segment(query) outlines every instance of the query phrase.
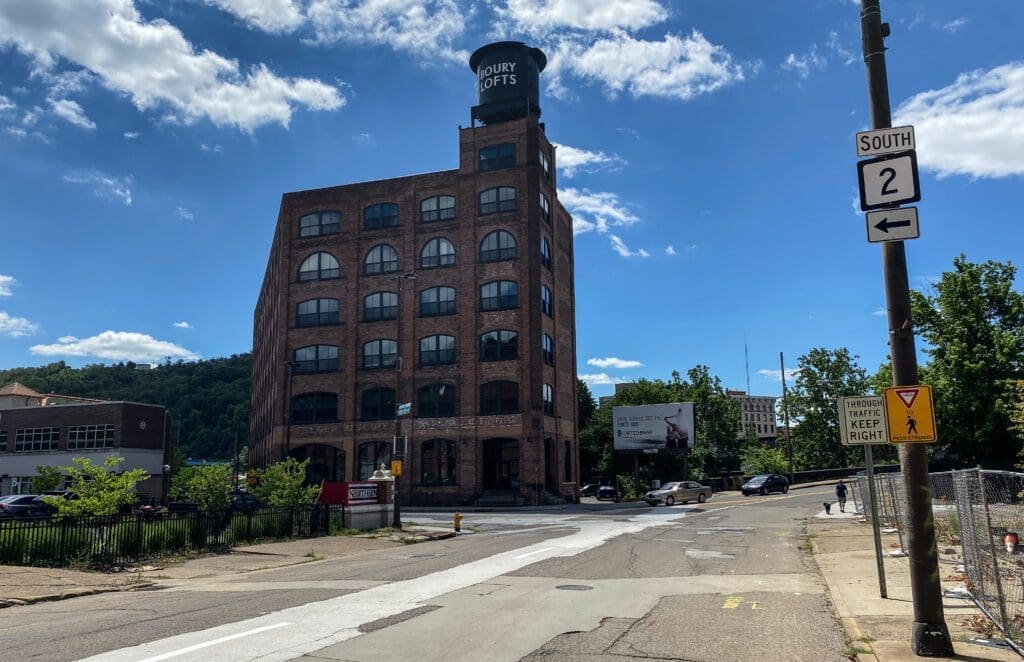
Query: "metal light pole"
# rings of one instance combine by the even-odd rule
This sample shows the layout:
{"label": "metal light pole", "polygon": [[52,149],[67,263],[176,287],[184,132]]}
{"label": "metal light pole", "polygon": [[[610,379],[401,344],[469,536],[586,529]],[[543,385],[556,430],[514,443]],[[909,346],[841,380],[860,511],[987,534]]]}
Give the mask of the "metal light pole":
{"label": "metal light pole", "polygon": [[[908,515],[908,549],[914,609],[914,621],[912,631],[912,650],[919,656],[948,657],[954,654],[952,642],[944,618],[936,541],[931,508],[931,494],[925,448],[920,444],[901,444],[900,452]],[[915,385],[918,381],[918,375],[904,241],[891,241],[882,243],[883,268],[888,316],[889,340],[894,386]],[[879,0],[861,0],[861,26],[864,60],[866,65],[872,129],[891,128],[891,113],[889,99],[884,40],[890,33],[888,23],[882,23]]]}
{"label": "metal light pole", "polygon": [[[416,273],[411,271],[403,274],[394,276],[397,284],[398,309],[397,314],[397,345],[396,368],[395,415],[394,413],[395,428],[392,449],[392,458],[397,459],[398,441],[401,436],[401,423],[399,412],[403,382],[402,368],[403,364],[402,355],[403,344],[402,339],[402,307],[403,302],[402,295],[403,290],[402,285],[403,280],[415,281],[417,277]],[[400,509],[400,485],[401,475],[394,477],[394,502],[392,527],[396,529],[402,529]],[[403,458],[408,445],[406,442],[403,449]]]}
{"label": "metal light pole", "polygon": [[788,406],[788,399],[786,385],[785,371],[783,353],[780,351],[780,370],[782,382],[783,408],[784,423],[786,432],[787,452],[790,485],[794,483],[794,474],[793,453]]}

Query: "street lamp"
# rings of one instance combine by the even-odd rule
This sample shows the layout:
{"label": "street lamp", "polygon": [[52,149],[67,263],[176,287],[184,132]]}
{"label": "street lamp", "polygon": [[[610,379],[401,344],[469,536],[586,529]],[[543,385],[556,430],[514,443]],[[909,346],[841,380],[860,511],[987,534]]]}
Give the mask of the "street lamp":
{"label": "street lamp", "polygon": [[[414,281],[418,278],[415,272],[410,271],[403,274],[393,276],[397,284],[398,309],[397,314],[397,345],[396,368],[395,411],[395,428],[392,449],[392,459],[403,459],[408,446],[408,441],[404,444],[399,458],[400,451],[398,445],[401,434],[401,423],[399,414],[402,397],[401,397],[403,382],[402,368],[403,364],[402,355],[403,346],[402,337],[402,290],[403,280]],[[399,488],[401,477],[401,471],[394,479],[394,503],[392,528],[402,529],[400,509],[400,492]]]}

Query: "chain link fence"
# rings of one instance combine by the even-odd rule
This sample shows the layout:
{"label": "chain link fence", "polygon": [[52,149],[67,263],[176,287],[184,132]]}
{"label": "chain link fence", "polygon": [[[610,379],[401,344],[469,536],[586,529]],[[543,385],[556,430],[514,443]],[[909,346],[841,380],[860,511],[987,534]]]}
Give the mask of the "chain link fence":
{"label": "chain link fence", "polygon": [[[972,469],[931,474],[932,511],[937,541],[941,547],[961,547],[966,587],[974,601],[1003,632],[1019,653],[1024,640],[1024,548],[1018,544],[1024,534],[1024,473]],[[875,474],[879,526],[896,529],[900,536],[900,549],[907,526],[905,488],[902,474]],[[863,472],[851,480],[852,496],[857,510],[870,516],[870,503],[867,479]]]}

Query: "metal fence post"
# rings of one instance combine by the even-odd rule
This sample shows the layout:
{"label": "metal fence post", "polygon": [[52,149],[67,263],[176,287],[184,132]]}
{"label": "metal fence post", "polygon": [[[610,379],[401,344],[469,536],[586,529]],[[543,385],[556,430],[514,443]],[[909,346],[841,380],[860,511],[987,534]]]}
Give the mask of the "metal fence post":
{"label": "metal fence post", "polygon": [[901,552],[905,552],[906,548],[903,541],[903,526],[900,513],[899,504],[896,493],[895,482],[890,476],[887,481],[889,488],[890,496],[893,506],[895,526],[897,533]]}
{"label": "metal fence post", "polygon": [[1005,598],[1003,592],[997,553],[992,533],[992,525],[986,487],[985,472],[979,469],[978,471],[981,488],[981,494],[986,520],[987,537],[991,550],[995,576],[995,580],[1001,624],[1000,628],[1007,633],[1010,625],[1007,615]]}

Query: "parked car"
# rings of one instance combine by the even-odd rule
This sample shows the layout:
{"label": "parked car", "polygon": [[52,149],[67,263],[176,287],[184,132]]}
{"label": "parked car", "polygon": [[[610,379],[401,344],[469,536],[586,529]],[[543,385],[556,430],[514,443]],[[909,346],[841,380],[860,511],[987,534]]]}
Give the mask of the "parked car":
{"label": "parked car", "polygon": [[199,504],[191,501],[177,500],[179,501],[172,501],[168,502],[167,509],[167,513],[176,513],[199,512]]}
{"label": "parked car", "polygon": [[608,500],[613,501],[617,500],[618,496],[616,488],[611,485],[604,485],[597,488],[596,498],[599,500]]}
{"label": "parked car", "polygon": [[0,518],[7,519],[23,519],[51,517],[55,509],[44,501],[41,495],[13,495],[12,499],[0,502]]}
{"label": "parked car", "polygon": [[653,507],[662,503],[670,507],[678,502],[685,504],[693,501],[704,503],[713,493],[711,488],[693,481],[668,482],[660,488],[650,491],[645,495],[644,500]]}
{"label": "parked car", "polygon": [[267,507],[267,504],[263,503],[250,493],[241,491],[231,493],[231,501],[227,509],[236,512],[251,512],[261,508]]}
{"label": "parked car", "polygon": [[766,495],[772,492],[788,493],[789,489],[789,481],[783,476],[776,474],[761,474],[753,477],[741,486],[741,491],[744,496],[748,496],[754,494]]}
{"label": "parked car", "polygon": [[582,486],[580,490],[580,496],[585,497],[594,496],[600,486],[596,483],[589,483]]}

